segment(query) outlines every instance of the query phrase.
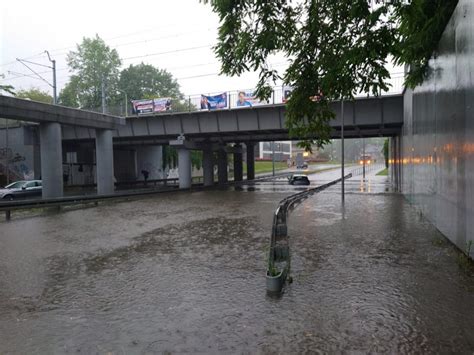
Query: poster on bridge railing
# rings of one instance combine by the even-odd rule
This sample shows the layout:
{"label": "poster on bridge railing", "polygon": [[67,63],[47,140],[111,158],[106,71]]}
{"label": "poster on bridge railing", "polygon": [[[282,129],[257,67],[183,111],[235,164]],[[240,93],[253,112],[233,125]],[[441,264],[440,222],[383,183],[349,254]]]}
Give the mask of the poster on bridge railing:
{"label": "poster on bridge railing", "polygon": [[132,100],[132,109],[134,114],[139,114],[137,115],[152,113],[154,105],[153,106],[153,101],[152,99],[148,99],[146,100]]}
{"label": "poster on bridge railing", "polygon": [[172,98],[156,98],[154,99],[132,100],[133,113],[139,115],[143,114],[147,114],[155,112],[163,112],[172,110]]}
{"label": "poster on bridge railing", "polygon": [[293,88],[289,86],[283,86],[282,89],[282,103],[287,103],[291,96],[291,94],[293,90]]}
{"label": "poster on bridge railing", "polygon": [[270,103],[267,101],[262,101],[256,97],[253,91],[246,90],[242,90],[238,92],[237,98],[235,103],[235,107],[251,107],[255,106],[266,105]]}
{"label": "poster on bridge railing", "polygon": [[222,94],[210,96],[205,95],[201,95],[201,109],[206,110],[211,110],[222,109],[227,108],[227,93],[222,93]]}
{"label": "poster on bridge railing", "polygon": [[157,99],[153,99],[153,104],[154,106],[153,111],[156,112],[160,112],[171,111],[172,109],[172,102],[171,98],[155,98]]}

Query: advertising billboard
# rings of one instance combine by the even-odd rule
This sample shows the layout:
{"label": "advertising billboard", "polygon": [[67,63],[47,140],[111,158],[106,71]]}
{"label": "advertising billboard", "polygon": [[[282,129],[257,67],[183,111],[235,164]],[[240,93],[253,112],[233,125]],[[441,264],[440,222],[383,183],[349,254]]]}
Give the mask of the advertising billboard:
{"label": "advertising billboard", "polygon": [[154,106],[153,111],[156,112],[161,112],[168,111],[172,110],[172,102],[171,98],[155,98],[157,99],[153,99],[153,104]]}
{"label": "advertising billboard", "polygon": [[227,93],[222,93],[222,94],[210,96],[205,95],[201,95],[201,109],[213,110],[227,108]]}
{"label": "advertising billboard", "polygon": [[138,115],[143,114],[152,113],[153,111],[153,101],[152,99],[149,99],[145,100],[132,100],[132,105],[133,113]]}
{"label": "advertising billboard", "polygon": [[243,90],[242,90],[238,92],[237,99],[235,103],[236,108],[237,107],[249,107],[263,105],[270,103],[267,101],[262,101],[258,99],[255,95],[253,91]]}
{"label": "advertising billboard", "polygon": [[133,113],[139,115],[143,114],[147,114],[155,112],[161,112],[168,111],[172,110],[172,102],[171,98],[156,98],[154,99],[132,100]]}

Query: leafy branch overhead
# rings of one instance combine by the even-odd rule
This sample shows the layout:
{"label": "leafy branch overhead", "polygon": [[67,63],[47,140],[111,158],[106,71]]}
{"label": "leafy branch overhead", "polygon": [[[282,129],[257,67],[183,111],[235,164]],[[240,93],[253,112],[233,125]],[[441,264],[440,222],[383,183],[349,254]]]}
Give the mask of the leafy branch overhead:
{"label": "leafy branch overhead", "polygon": [[[387,81],[390,77],[387,67],[389,58],[394,58],[397,64],[410,63],[415,70],[407,77],[407,84],[417,85],[426,73],[427,62],[457,2],[453,0],[414,0],[409,4],[402,2],[388,1],[372,6],[372,1],[362,0],[306,0],[298,1],[276,0],[271,1],[261,0],[205,0],[219,16],[220,25],[215,53],[222,63],[222,73],[229,75],[239,75],[250,70],[258,72],[257,95],[264,100],[272,94],[271,86],[279,79],[294,88],[287,106],[287,121],[291,136],[304,139],[307,149],[313,142],[320,146],[329,140],[330,129],[328,123],[335,116],[329,105],[332,100],[351,99],[355,93],[365,93],[377,95],[380,91],[388,91]],[[290,63],[284,74],[271,69],[267,64],[272,55],[284,55]],[[313,101],[309,98],[321,93],[321,100]]]}

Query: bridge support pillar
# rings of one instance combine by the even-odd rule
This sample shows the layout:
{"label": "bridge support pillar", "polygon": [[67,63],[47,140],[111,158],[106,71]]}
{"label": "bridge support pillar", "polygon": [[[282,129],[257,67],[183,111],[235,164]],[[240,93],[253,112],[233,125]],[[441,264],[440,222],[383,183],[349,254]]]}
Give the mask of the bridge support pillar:
{"label": "bridge support pillar", "polygon": [[214,159],[213,152],[211,147],[208,147],[203,150],[203,178],[204,186],[212,186],[214,183]]}
{"label": "bridge support pillar", "polygon": [[243,157],[240,144],[237,144],[233,147],[237,149],[236,150],[233,154],[233,158],[234,176],[234,181],[242,181],[243,179]]}
{"label": "bridge support pillar", "polygon": [[218,151],[218,182],[219,184],[223,184],[228,182],[228,164],[227,153],[225,150],[225,146],[222,146]]}
{"label": "bridge support pillar", "polygon": [[42,198],[48,198],[63,197],[63,179],[62,156],[62,137],[60,124],[55,122],[40,123],[40,143],[41,165],[42,193]]}
{"label": "bridge support pillar", "polygon": [[191,161],[190,150],[183,147],[178,149],[178,164],[179,184],[179,188],[191,188],[191,181],[192,183],[191,174]]}
{"label": "bridge support pillar", "polygon": [[247,157],[246,155],[247,161],[247,180],[251,180],[255,179],[255,156],[254,149],[255,143],[251,142],[247,142],[246,144],[247,152]]}
{"label": "bridge support pillar", "polygon": [[163,153],[162,146],[154,145],[144,146],[137,147],[136,152],[137,153],[136,162],[137,169],[136,170],[137,180],[145,180],[145,175],[142,173],[145,171],[149,173],[147,179],[150,180],[162,179],[163,177],[162,164],[163,166]]}
{"label": "bridge support pillar", "polygon": [[114,174],[113,151],[113,145],[112,130],[104,129],[96,129],[96,164],[97,186],[97,194],[100,195],[112,194],[114,191]]}

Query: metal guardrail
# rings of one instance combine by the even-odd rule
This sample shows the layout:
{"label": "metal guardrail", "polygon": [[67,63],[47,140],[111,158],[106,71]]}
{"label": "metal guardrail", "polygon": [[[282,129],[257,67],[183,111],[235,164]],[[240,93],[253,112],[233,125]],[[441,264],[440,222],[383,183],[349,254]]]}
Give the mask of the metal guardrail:
{"label": "metal guardrail", "polygon": [[[287,197],[281,201],[274,213],[268,260],[268,265],[266,277],[266,283],[267,291],[271,293],[280,293],[290,270],[291,262],[289,247],[287,220],[288,215],[291,209],[308,197],[313,194],[324,190],[342,181],[342,177],[327,183]],[[280,270],[276,270],[276,263],[284,263]],[[353,177],[352,172],[343,177],[346,179]]]}
{"label": "metal guardrail", "polygon": [[[378,170],[380,169],[381,171],[384,167],[384,165],[382,164],[367,164],[365,167],[365,173],[367,173]],[[363,175],[364,169],[364,167],[362,166],[357,167],[359,168],[354,169],[351,171],[353,175],[354,176],[359,175]]]}
{"label": "metal guardrail", "polygon": [[[188,95],[181,99],[172,99],[171,110],[160,112],[155,112],[145,115],[154,115],[162,113],[178,112],[189,112],[201,110],[201,95],[213,96],[216,95],[226,94],[227,100],[227,105],[219,110],[242,108],[237,103],[239,96],[239,92],[253,92],[253,89],[244,89],[242,90],[225,90],[218,92],[204,92],[201,94]],[[259,106],[279,104],[285,103],[288,98],[288,92],[292,91],[290,87],[280,85],[273,87],[272,94],[270,98],[265,102],[261,102],[254,104]],[[404,86],[404,73],[400,72],[396,72],[387,80],[390,87],[387,92],[380,92],[379,96],[399,94],[403,92]],[[127,111],[123,102],[121,103],[113,106],[111,105],[107,106],[107,113],[122,116],[132,116],[137,115],[132,112],[131,103],[127,103]],[[96,112],[102,112],[102,107],[89,108],[81,108],[83,109]],[[371,96],[360,92],[359,94],[354,94],[354,98],[367,97]],[[173,102],[175,103],[173,108]]]}

